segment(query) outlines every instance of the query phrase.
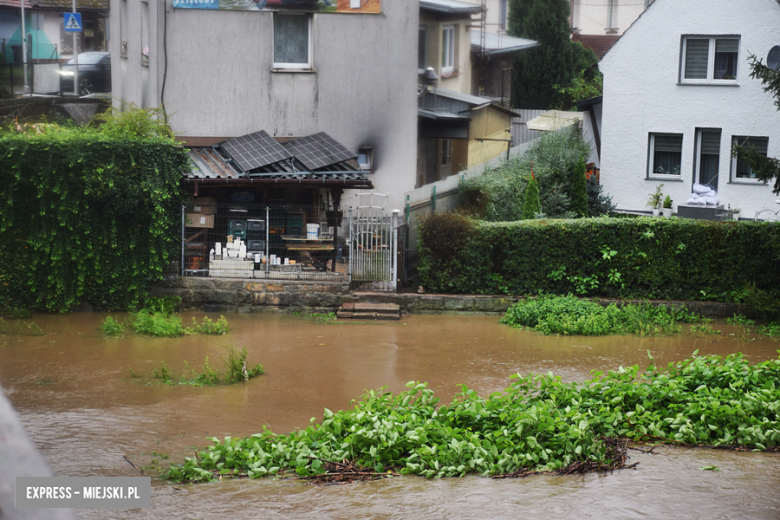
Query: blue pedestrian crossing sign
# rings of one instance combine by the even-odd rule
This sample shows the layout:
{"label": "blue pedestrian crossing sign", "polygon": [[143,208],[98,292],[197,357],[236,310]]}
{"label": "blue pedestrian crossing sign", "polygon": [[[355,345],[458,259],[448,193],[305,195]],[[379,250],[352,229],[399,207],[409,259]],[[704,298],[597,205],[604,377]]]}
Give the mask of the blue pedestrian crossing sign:
{"label": "blue pedestrian crossing sign", "polygon": [[66,32],[82,32],[82,24],[81,13],[64,13],[64,28]]}

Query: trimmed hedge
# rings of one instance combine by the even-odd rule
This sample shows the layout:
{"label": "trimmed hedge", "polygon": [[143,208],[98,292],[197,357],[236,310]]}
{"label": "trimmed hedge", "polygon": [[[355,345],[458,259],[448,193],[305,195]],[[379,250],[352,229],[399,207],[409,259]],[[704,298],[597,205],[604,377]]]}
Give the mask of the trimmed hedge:
{"label": "trimmed hedge", "polygon": [[[470,225],[458,224],[448,241],[429,242],[426,230],[434,228],[443,215],[433,215],[421,221],[418,270],[421,284],[430,292],[490,294],[536,294],[540,293],[594,295],[625,298],[740,300],[745,294],[746,283],[754,283],[774,297],[780,296],[780,224],[764,222],[718,222],[684,219],[637,218],[631,219],[600,218],[575,220],[539,220],[496,223],[469,221]],[[447,243],[458,244],[458,248],[448,247]]]}

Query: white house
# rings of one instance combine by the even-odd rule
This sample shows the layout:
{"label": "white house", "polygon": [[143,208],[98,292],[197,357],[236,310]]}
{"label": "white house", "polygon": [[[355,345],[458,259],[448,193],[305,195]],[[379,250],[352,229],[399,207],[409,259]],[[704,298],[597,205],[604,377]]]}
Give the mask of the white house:
{"label": "white house", "polygon": [[780,3],[776,0],[655,0],[600,62],[600,68],[604,74],[601,182],[621,210],[651,210],[646,204],[650,194],[663,182],[662,191],[673,199],[675,210],[689,199],[694,183],[708,184],[718,191],[721,205],[741,208],[743,217],[753,217],[756,211],[766,207],[776,207],[772,187],[756,180],[747,166],[731,156],[732,142],[752,142],[758,150],[771,156],[780,156],[780,112],[776,111],[771,94],[763,92],[759,80],[751,79],[748,58],[752,53],[765,61],[771,47],[780,44]]}

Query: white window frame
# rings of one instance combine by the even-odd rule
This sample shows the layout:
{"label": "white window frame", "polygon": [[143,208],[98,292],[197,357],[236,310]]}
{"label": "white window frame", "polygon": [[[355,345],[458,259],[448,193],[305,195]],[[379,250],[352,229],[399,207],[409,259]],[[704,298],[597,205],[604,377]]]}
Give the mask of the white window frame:
{"label": "white window frame", "polygon": [[[766,184],[764,181],[754,178],[737,177],[737,167],[739,158],[733,155],[731,160],[730,183],[758,184]],[[755,139],[760,138],[767,139],[767,151],[768,153],[769,137],[767,136],[747,136],[743,135],[737,136],[732,136],[732,151],[734,145],[744,143],[746,139],[751,138]]]}
{"label": "white window frame", "polygon": [[[358,157],[357,161],[361,170],[373,172],[374,170],[374,149],[371,147],[360,147],[358,150]],[[366,158],[366,162],[364,163],[360,161],[360,156],[364,154]]]}
{"label": "white window frame", "polygon": [[[647,178],[652,179],[682,180],[682,149],[684,142],[684,134],[679,133],[657,132],[651,132],[649,135],[648,160],[648,171]],[[681,145],[680,172],[677,174],[655,173],[655,140],[656,136],[673,136],[682,138]]]}
{"label": "white window frame", "polygon": [[[709,183],[705,183],[701,177],[701,167],[702,147],[701,142],[703,133],[707,131],[714,132],[720,132],[720,139],[718,149],[718,172],[715,178],[717,182],[720,177],[721,170],[722,148],[723,131],[719,128],[696,128],[695,135],[695,154],[694,183],[697,183],[705,185],[710,185]],[[716,182],[716,186],[712,187],[717,191],[719,188]]]}
{"label": "white window frame", "polygon": [[499,29],[503,31],[507,31],[508,7],[508,0],[499,0]]}
{"label": "white window frame", "polygon": [[419,58],[419,46],[422,45],[423,55],[423,68],[420,70],[418,62],[418,74],[423,74],[427,65],[428,60],[427,47],[428,31],[426,25],[420,25],[418,31],[418,60]]}
{"label": "white window frame", "polygon": [[312,17],[307,14],[301,14],[285,12],[286,13],[274,13],[274,19],[278,16],[302,16],[306,17],[308,24],[308,32],[307,36],[308,40],[307,53],[307,63],[291,63],[277,62],[275,59],[275,24],[273,25],[272,36],[272,51],[274,54],[273,69],[284,70],[312,70]]}
{"label": "white window frame", "polygon": [[[442,44],[442,54],[441,73],[450,73],[455,71],[455,58],[456,48],[455,44],[456,32],[456,25],[444,25],[442,28],[441,46]],[[449,38],[444,37],[449,32]]]}
{"label": "white window frame", "polygon": [[[741,35],[721,35],[717,36],[695,35],[687,35],[683,37],[681,54],[679,67],[679,80],[681,84],[732,85],[738,85],[738,80],[741,69],[739,57],[741,49]],[[690,39],[709,39],[708,54],[707,77],[703,79],[685,79],[685,69],[687,53],[687,44]],[[727,79],[714,79],[715,50],[717,40],[737,40],[737,66],[736,75],[733,80]]]}
{"label": "white window frame", "polygon": [[607,17],[606,30],[615,29],[616,27],[617,4],[616,0],[607,0]]}

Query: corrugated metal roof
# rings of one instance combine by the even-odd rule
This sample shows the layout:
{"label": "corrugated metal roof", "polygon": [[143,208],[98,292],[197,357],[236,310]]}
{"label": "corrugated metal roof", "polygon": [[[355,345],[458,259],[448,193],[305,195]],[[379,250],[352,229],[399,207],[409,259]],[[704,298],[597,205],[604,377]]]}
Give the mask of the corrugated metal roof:
{"label": "corrugated metal roof", "polygon": [[427,10],[455,14],[477,14],[481,12],[481,6],[458,1],[456,0],[420,0],[420,8]]}
{"label": "corrugated metal roof", "polygon": [[443,88],[436,88],[435,90],[436,96],[442,97],[462,102],[472,106],[481,106],[490,103],[489,99],[479,97],[454,91]]}
{"label": "corrugated metal roof", "polygon": [[[509,53],[517,52],[537,47],[540,45],[537,41],[528,39],[520,38],[504,35],[491,34],[487,33],[485,36],[485,54],[490,55]],[[481,47],[481,37],[479,31],[471,30],[471,41],[472,51],[479,51]]]}
{"label": "corrugated metal roof", "polygon": [[526,122],[528,129],[540,131],[555,131],[575,124],[579,124],[584,118],[583,112],[575,112],[554,110],[550,110]]}
{"label": "corrugated metal roof", "polygon": [[470,121],[469,117],[451,113],[451,112],[436,111],[427,109],[420,108],[418,111],[418,116],[427,119],[438,120],[459,121]]}
{"label": "corrugated metal roof", "polygon": [[242,170],[227,151],[219,145],[210,147],[193,147],[188,150],[192,168],[186,174],[187,180],[209,182],[242,183],[307,184],[317,185],[328,184],[336,184],[347,187],[372,188],[372,182],[365,176],[368,172],[361,170],[354,160],[339,162],[310,172],[295,157],[246,172]]}

